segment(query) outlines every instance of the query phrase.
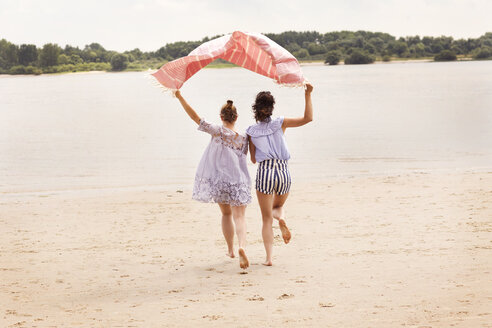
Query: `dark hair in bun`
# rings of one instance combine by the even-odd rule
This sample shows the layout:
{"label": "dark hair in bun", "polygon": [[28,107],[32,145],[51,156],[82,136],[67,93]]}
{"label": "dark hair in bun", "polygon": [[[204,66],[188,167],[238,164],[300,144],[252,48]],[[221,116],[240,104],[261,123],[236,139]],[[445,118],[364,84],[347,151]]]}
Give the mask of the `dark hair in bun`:
{"label": "dark hair in bun", "polygon": [[260,91],[256,97],[255,102],[252,106],[253,111],[254,115],[256,121],[263,121],[271,116],[274,108],[275,100],[269,91]]}
{"label": "dark hair in bun", "polygon": [[231,123],[235,122],[237,118],[237,112],[236,108],[233,104],[233,100],[227,100],[226,104],[222,106],[220,114],[223,120],[228,122]]}

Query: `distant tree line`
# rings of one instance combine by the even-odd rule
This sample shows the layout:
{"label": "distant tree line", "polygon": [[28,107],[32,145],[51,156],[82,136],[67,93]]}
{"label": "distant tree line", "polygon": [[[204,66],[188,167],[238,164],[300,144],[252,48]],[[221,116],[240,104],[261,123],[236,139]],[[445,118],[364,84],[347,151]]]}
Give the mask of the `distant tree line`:
{"label": "distant tree line", "polygon": [[[478,38],[459,39],[455,40],[451,37],[427,37],[413,36],[396,38],[388,33],[361,31],[353,32],[349,31],[331,32],[323,34],[315,31],[301,32],[289,31],[277,34],[265,34],[270,38],[288,50],[299,60],[321,60],[333,65],[343,60],[346,64],[370,63],[378,59],[386,61],[396,58],[433,58],[437,60],[454,60],[458,57],[470,57],[474,59],[492,59],[492,31]],[[49,43],[40,48],[32,44],[16,45],[4,39],[0,39],[0,74],[33,74],[101,70],[109,71],[140,70],[159,67],[166,62],[185,56],[202,43],[219,36],[205,38],[199,41],[182,41],[169,43],[155,51],[145,52],[135,49],[121,53],[105,49],[101,44],[93,43],[82,48],[67,45],[63,48],[56,44]]]}
{"label": "distant tree line", "polygon": [[326,63],[334,65],[343,60],[347,64],[370,63],[377,59],[388,61],[394,58],[434,58],[438,60],[452,60],[450,54],[455,56],[470,57],[474,59],[492,59],[492,32],[485,33],[482,37],[455,40],[451,37],[442,36],[438,37],[427,37],[413,36],[396,38],[388,33],[361,31],[354,32],[350,31],[330,32],[323,34],[316,32],[298,32],[291,31],[278,34],[265,34],[270,38],[287,49],[298,59],[325,60]]}

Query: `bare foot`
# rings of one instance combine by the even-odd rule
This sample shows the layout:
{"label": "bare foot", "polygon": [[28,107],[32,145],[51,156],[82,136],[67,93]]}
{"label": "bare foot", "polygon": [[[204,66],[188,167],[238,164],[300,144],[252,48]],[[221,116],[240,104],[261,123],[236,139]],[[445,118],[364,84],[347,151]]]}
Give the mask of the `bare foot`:
{"label": "bare foot", "polygon": [[284,243],[287,244],[289,243],[291,238],[291,234],[284,220],[283,219],[279,219],[279,227],[281,231],[283,240],[284,240]]}
{"label": "bare foot", "polygon": [[243,269],[245,269],[249,267],[249,262],[244,250],[245,249],[239,248],[239,257],[240,267]]}
{"label": "bare foot", "polygon": [[262,263],[262,265],[267,266],[272,266],[272,264],[273,264],[271,260],[270,261],[266,261]]}
{"label": "bare foot", "polygon": [[235,255],[233,251],[230,251],[226,253],[227,256],[231,258],[235,258]]}

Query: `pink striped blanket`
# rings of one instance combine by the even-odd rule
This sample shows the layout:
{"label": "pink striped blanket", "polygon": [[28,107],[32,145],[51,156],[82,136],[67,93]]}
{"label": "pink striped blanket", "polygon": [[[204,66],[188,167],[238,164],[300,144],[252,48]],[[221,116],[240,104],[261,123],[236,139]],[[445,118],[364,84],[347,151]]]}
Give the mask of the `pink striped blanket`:
{"label": "pink striped blanket", "polygon": [[201,69],[216,59],[220,58],[272,79],[277,83],[289,86],[302,86],[305,80],[302,73],[300,66],[296,58],[285,49],[264,35],[253,33],[247,33],[236,31],[232,33],[204,43],[192,51],[189,55],[167,63],[158,70],[152,74],[162,86],[168,89],[176,90],[180,89],[185,82]]}

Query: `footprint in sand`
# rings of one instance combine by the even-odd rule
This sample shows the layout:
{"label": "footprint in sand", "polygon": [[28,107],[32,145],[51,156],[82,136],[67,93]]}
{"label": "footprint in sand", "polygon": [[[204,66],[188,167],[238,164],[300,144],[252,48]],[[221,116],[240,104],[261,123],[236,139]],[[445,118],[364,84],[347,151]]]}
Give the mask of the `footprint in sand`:
{"label": "footprint in sand", "polygon": [[169,290],[168,293],[179,293],[183,291],[182,289],[172,289],[174,290]]}
{"label": "footprint in sand", "polygon": [[253,297],[248,298],[249,301],[264,301],[264,298],[260,296],[255,294]]}
{"label": "footprint in sand", "polygon": [[287,294],[283,293],[285,294],[280,295],[277,299],[281,300],[286,299],[292,298],[295,296],[292,294]]}
{"label": "footprint in sand", "polygon": [[224,316],[218,315],[205,315],[201,317],[204,318],[209,318],[211,320],[217,320],[223,317]]}
{"label": "footprint in sand", "polygon": [[333,307],[336,305],[332,303],[324,303],[320,302],[319,305],[321,307],[326,308]]}

